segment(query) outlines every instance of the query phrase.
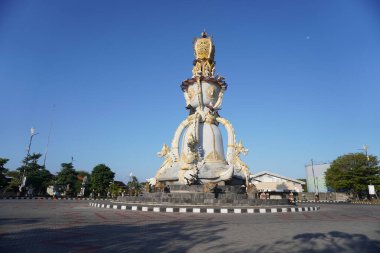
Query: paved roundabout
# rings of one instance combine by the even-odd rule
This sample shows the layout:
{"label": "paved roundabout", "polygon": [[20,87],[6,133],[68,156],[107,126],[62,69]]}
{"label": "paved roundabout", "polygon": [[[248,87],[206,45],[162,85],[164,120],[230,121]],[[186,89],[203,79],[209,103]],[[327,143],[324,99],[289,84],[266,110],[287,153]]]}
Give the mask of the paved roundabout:
{"label": "paved roundabout", "polygon": [[[286,252],[305,253],[303,252],[330,253],[346,252],[351,253],[380,253],[380,206],[341,204],[318,204],[321,208],[317,211],[307,212],[282,212],[253,215],[237,215],[233,213],[222,214],[202,213],[188,213],[136,211],[129,211],[118,209],[97,208],[90,206],[90,200],[17,199],[7,200],[2,199],[0,203],[0,252],[52,252],[56,253],[67,252],[186,252],[256,252],[261,253]],[[96,201],[100,204],[111,205],[109,201]],[[302,204],[302,207],[312,207],[316,204]]]}

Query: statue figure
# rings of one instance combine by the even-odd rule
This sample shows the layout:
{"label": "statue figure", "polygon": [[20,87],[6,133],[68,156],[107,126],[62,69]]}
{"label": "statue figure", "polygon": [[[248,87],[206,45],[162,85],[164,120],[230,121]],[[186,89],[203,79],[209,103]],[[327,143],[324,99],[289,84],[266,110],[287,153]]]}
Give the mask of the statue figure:
{"label": "statue figure", "polygon": [[156,178],[148,178],[147,180],[146,178],[147,184],[148,185],[152,187],[154,187],[155,186],[157,182]]}
{"label": "statue figure", "polygon": [[242,172],[245,177],[245,181],[247,188],[251,180],[250,179],[250,174],[248,165],[245,164],[240,158],[240,154],[247,155],[248,151],[248,149],[247,149],[243,146],[242,141],[240,141],[235,145],[234,150],[234,152],[232,160],[232,163],[235,165],[238,172]]}
{"label": "statue figure", "polygon": [[[157,153],[158,157],[164,157],[165,159],[157,173],[154,179],[158,178],[166,169],[173,165],[174,160],[172,157],[172,155],[169,148],[166,144],[163,144],[163,146],[160,152]],[[157,180],[151,180],[152,183],[153,181],[155,186],[156,181]]]}

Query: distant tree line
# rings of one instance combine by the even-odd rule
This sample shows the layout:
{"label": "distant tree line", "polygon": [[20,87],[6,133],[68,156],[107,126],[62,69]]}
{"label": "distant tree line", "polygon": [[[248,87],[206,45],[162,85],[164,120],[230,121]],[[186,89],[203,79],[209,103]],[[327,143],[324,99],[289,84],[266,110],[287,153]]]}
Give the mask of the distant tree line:
{"label": "distant tree line", "polygon": [[81,197],[114,197],[125,194],[135,195],[140,194],[144,186],[144,183],[139,183],[137,178],[133,176],[126,186],[120,182],[114,181],[115,174],[109,167],[104,164],[97,164],[90,173],[83,170],[78,170],[74,168],[73,162],[67,163],[62,163],[60,170],[56,175],[53,174],[37,161],[43,156],[38,153],[34,153],[24,158],[21,166],[14,170],[7,169],[6,165],[9,159],[4,158],[0,158],[0,195],[18,195],[25,196],[29,195],[38,196],[42,196],[47,195],[47,190],[49,187],[54,196]]}

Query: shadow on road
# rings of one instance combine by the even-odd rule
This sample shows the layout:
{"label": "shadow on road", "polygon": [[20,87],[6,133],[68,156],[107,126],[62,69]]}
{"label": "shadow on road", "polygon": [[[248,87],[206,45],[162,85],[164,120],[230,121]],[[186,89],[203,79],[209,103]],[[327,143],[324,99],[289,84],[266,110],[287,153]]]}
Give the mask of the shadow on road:
{"label": "shadow on road", "polygon": [[327,233],[307,233],[299,234],[293,237],[293,240],[289,241],[276,241],[271,245],[260,246],[255,252],[260,253],[272,253],[283,252],[306,253],[339,253],[343,252],[348,253],[354,253],[358,252],[363,253],[376,253],[380,252],[380,241],[369,239],[366,235],[358,234],[353,234],[336,231],[332,231]]}
{"label": "shadow on road", "polygon": [[287,240],[274,241],[270,244],[262,245],[255,238],[255,234],[251,235],[252,241],[240,241],[238,233],[234,238],[226,237],[225,233],[229,225],[220,221],[212,221],[198,222],[189,220],[182,221],[178,221],[152,223],[148,224],[138,221],[134,224],[120,224],[114,225],[110,224],[81,226],[75,226],[68,224],[66,228],[48,229],[43,228],[26,230],[20,232],[1,235],[0,252],[52,252],[56,253],[65,252],[184,252],[244,252],[273,253],[279,252],[310,253],[336,253],[340,252],[351,253],[376,253],[380,252],[380,241],[370,239],[366,236],[361,234],[353,234],[336,231],[325,233],[304,233],[296,235]]}
{"label": "shadow on road", "polygon": [[0,252],[52,252],[56,253],[63,252],[185,252],[197,245],[206,245],[215,241],[222,241],[223,238],[219,235],[224,229],[219,227],[221,222],[214,223],[209,221],[207,224],[192,224],[190,220],[185,222],[179,221],[171,222],[143,225],[145,224],[127,225],[96,225],[72,227],[57,229],[41,229],[25,230],[21,232],[6,234],[1,235]]}
{"label": "shadow on road", "polygon": [[15,225],[19,225],[32,224],[41,222],[45,220],[45,218],[16,218],[18,219],[10,218],[0,218],[0,224],[3,225],[11,225],[9,224]]}

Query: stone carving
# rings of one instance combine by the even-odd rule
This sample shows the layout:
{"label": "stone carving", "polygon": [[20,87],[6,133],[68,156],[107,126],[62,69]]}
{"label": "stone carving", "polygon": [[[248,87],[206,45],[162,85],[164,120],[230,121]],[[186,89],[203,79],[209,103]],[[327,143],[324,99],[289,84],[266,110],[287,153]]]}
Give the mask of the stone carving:
{"label": "stone carving", "polygon": [[165,159],[157,173],[154,179],[157,179],[165,170],[173,165],[173,158],[169,148],[166,144],[163,144],[163,146],[160,152],[157,153],[158,157],[164,157]]}
{"label": "stone carving", "polygon": [[185,170],[183,174],[183,178],[187,185],[191,185],[195,183],[198,179],[198,174],[197,170]]}
{"label": "stone carving", "polygon": [[155,186],[157,182],[157,179],[155,178],[150,178],[146,179],[146,180],[148,184],[148,185],[153,186]]}
{"label": "stone carving", "polygon": [[244,156],[247,155],[248,151],[248,149],[247,149],[243,146],[242,141],[239,141],[235,146],[232,160],[232,164],[235,165],[236,168],[238,172],[242,172],[245,177],[245,181],[247,186],[248,186],[251,180],[250,179],[250,174],[248,165],[247,165],[240,159],[240,155],[243,154]]}

